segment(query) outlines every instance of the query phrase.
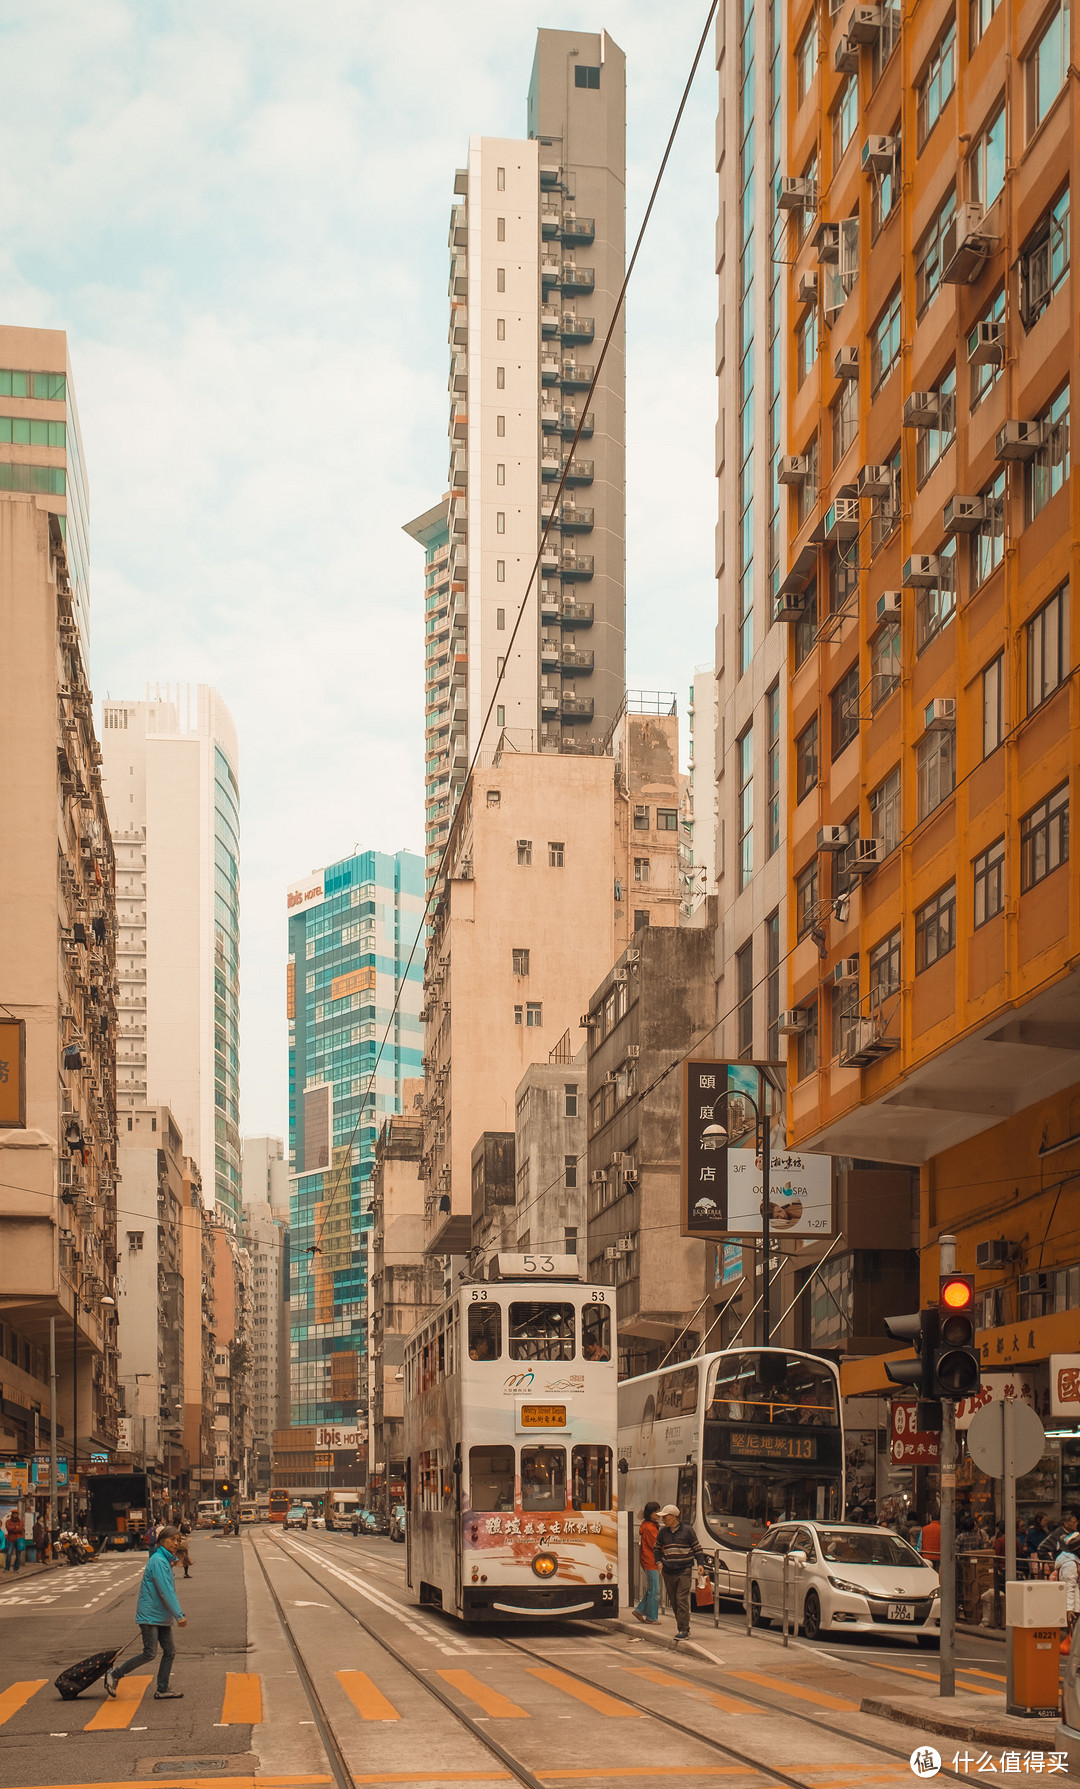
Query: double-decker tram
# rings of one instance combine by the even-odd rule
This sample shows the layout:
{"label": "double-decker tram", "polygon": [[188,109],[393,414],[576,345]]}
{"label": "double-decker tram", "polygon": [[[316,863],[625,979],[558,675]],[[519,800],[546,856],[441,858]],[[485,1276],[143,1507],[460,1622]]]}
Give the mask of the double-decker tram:
{"label": "double-decker tram", "polygon": [[615,1616],[618,1611],[618,1548],[614,1463],[617,1417],[614,1289],[582,1285],[574,1256],[498,1255],[489,1282],[464,1286],[410,1336],[405,1354],[406,1542],[407,1581],[420,1600],[470,1621]]}
{"label": "double-decker tram", "polygon": [[707,1551],[715,1551],[720,1595],[743,1596],[746,1554],[772,1523],[788,1518],[842,1520],[845,1506],[842,1412],[837,1369],[829,1361],[786,1349],[748,1347],[712,1353],[651,1374],[624,1381],[619,1387],[619,1471],[623,1504],[639,1513],[649,1500],[677,1504]]}

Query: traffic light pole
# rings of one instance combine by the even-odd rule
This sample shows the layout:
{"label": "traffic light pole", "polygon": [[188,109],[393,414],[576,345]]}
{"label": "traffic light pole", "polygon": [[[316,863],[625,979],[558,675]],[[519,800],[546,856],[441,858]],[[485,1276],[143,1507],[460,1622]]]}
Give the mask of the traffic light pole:
{"label": "traffic light pole", "polygon": [[[942,1402],[942,1422],[940,1442],[940,1517],[941,1551],[939,1566],[940,1596],[940,1695],[944,1698],[955,1697],[956,1543],[956,1436],[955,1405],[950,1399]],[[955,1271],[955,1236],[942,1234],[939,1238],[939,1267],[942,1275]]]}

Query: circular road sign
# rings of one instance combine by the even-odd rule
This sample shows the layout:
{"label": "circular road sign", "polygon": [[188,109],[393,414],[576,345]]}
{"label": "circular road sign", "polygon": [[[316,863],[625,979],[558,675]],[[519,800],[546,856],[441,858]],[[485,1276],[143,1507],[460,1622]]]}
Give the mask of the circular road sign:
{"label": "circular road sign", "polygon": [[967,1430],[968,1452],[982,1471],[992,1478],[1001,1478],[1004,1473],[1004,1444],[1003,1427],[1006,1409],[1011,1413],[1013,1434],[1013,1467],[1015,1476],[1021,1476],[1033,1470],[1041,1458],[1045,1448],[1045,1429],[1035,1410],[1028,1404],[1019,1400],[996,1400],[975,1413]]}

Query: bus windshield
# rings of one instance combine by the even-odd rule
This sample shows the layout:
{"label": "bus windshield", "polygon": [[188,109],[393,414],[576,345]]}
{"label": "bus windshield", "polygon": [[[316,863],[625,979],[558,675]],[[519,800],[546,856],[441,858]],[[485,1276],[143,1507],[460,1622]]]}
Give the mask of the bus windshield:
{"label": "bus windshield", "polygon": [[750,1547],[770,1523],[785,1519],[837,1520],[842,1514],[843,1442],[835,1376],[825,1364],[801,1355],[756,1350],[724,1354],[712,1367],[707,1393],[703,1435],[702,1484],[703,1517],[711,1534],[731,1546]]}
{"label": "bus windshield", "polygon": [[757,1350],[752,1352],[726,1354],[713,1365],[706,1416],[714,1420],[752,1425],[773,1424],[808,1426],[837,1426],[839,1421],[836,1380],[826,1365],[805,1356]]}

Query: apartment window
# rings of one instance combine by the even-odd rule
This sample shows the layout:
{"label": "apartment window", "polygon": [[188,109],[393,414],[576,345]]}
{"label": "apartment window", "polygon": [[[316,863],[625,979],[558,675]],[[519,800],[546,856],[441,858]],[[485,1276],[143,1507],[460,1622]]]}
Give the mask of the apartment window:
{"label": "apartment window", "polygon": [[829,614],[837,614],[846,608],[852,596],[856,595],[858,588],[857,543],[847,548],[837,547],[831,548],[829,562]]}
{"label": "apartment window", "polygon": [[870,1004],[872,1008],[901,989],[901,932],[899,927],[870,951],[868,960]]}
{"label": "apartment window", "polygon": [[767,740],[766,775],[766,858],[770,858],[780,847],[780,775],[781,755],[780,732],[780,687],[776,683],[768,691],[766,697]]}
{"label": "apartment window", "polygon": [[871,62],[872,84],[875,88],[900,38],[901,7],[895,0],[885,0],[881,7],[881,21],[871,51]]}
{"label": "apartment window", "polygon": [[501,267],[497,269],[497,292],[501,293],[505,293],[506,289],[506,269]]}
{"label": "apartment window", "polygon": [[1005,133],[1005,109],[1003,105],[980,136],[968,159],[969,190],[972,199],[988,209],[1000,194],[1004,183],[1006,142]]}
{"label": "apartment window", "polygon": [[805,99],[816,74],[818,55],[818,33],[816,13],[813,13],[800,39],[796,52],[797,84],[798,99],[799,105]]}
{"label": "apartment window", "polygon": [[496,580],[499,582],[505,582],[505,561],[499,558],[496,562]]}
{"label": "apartment window", "polygon": [[578,1117],[578,1099],[579,1091],[578,1084],[564,1084],[564,1117]]}
{"label": "apartment window", "polygon": [[939,405],[938,421],[934,425],[917,431],[916,457],[917,482],[920,487],[955,440],[956,428],[956,368],[952,365],[938,383]]}
{"label": "apartment window", "polygon": [[505,415],[499,413],[496,418],[496,431],[498,437],[504,437],[506,432],[505,427]]}
{"label": "apartment window", "polygon": [[1003,697],[1004,674],[1003,655],[999,653],[984,670],[982,677],[982,755],[984,759],[990,756],[1002,743],[1004,731]]}
{"label": "apartment window", "polygon": [[646,857],[634,857],[634,883],[639,884],[647,884],[650,880],[650,859]]}
{"label": "apartment window", "polygon": [[[876,171],[871,175],[870,216],[871,240],[876,239],[884,224],[892,213],[899,197],[901,172],[899,151],[886,171]],[[893,135],[899,146],[900,134],[900,120],[898,119],[889,134]],[[888,8],[883,6],[881,11],[886,12]],[[879,29],[879,41],[882,34]]]}
{"label": "apartment window", "polygon": [[854,380],[843,380],[831,410],[832,422],[833,463],[835,467],[855,441],[858,431],[858,382]]}
{"label": "apartment window", "polygon": [[940,548],[937,556],[939,560],[938,582],[934,587],[918,590],[916,606],[916,644],[918,653],[924,650],[951,620],[955,612],[956,602],[956,539],[954,535]]}
{"label": "apartment window", "polygon": [[831,757],[834,762],[843,750],[857,737],[859,730],[859,667],[857,661],[833,689],[830,696],[831,716]]}
{"label": "apartment window", "polygon": [[505,534],[505,512],[500,511],[496,513],[496,526],[497,534]]}
{"label": "apartment window", "polygon": [[[567,1188],[576,1188],[578,1183],[577,1176],[577,1157],[573,1155],[564,1155],[564,1183]],[[576,1231],[575,1234],[575,1248],[567,1252],[576,1253]]]}
{"label": "apartment window", "polygon": [[634,909],[634,916],[633,927],[634,931],[650,925],[650,915],[649,910],[640,910]]}
{"label": "apartment window", "polygon": [[505,705],[498,705],[496,711],[496,718],[497,726],[501,727],[505,726]]}
{"label": "apartment window", "polygon": [[542,1011],[542,1002],[527,1002],[526,1007],[526,1028],[537,1028],[542,1027],[543,1020]]}
{"label": "apartment window", "polygon": [[1045,118],[1064,84],[1069,64],[1069,13],[1067,5],[1063,3],[1054,12],[1038,38],[1025,64],[1027,117],[1027,133],[1029,140]]}
{"label": "apartment window", "polygon": [[501,191],[505,190],[505,167],[497,167],[496,172],[497,178],[496,180],[497,190]]}
{"label": "apartment window", "polygon": [[970,48],[974,49],[984,34],[997,10],[1000,0],[971,0],[970,11]]}
{"label": "apartment window", "polygon": [[779,1039],[778,1024],[780,1005],[780,930],[779,911],[775,910],[765,921],[767,971],[766,988],[767,1060],[777,1061],[779,1050]]}
{"label": "apartment window", "polygon": [[794,628],[794,661],[796,670],[804,663],[815,645],[818,621],[817,589],[815,584],[810,584],[806,591],[803,611]]}
{"label": "apartment window", "polygon": [[900,290],[899,285],[890,297],[883,311],[871,329],[871,388],[875,393],[888,376],[899,359],[901,342],[900,331]]}
{"label": "apartment window", "polygon": [[859,816],[857,812],[845,822],[849,844],[846,849],[833,855],[834,866],[832,884],[832,897],[834,901],[839,897],[850,894],[858,879],[857,873],[851,867],[855,844],[859,837]]}
{"label": "apartment window", "polygon": [[513,975],[520,977],[527,977],[530,972],[530,952],[528,948],[513,947],[512,954]]}
{"label": "apartment window", "polygon": [[808,463],[807,476],[797,488],[797,523],[800,529],[817,505],[819,493],[819,471],[818,440],[816,434],[806,447],[806,456]]}
{"label": "apartment window", "polygon": [[[970,361],[979,344],[979,328],[978,324],[968,337],[968,352],[970,367],[970,405],[973,410],[999,378],[1004,368],[1004,348],[994,351],[989,358],[976,363]],[[1005,294],[1003,288],[995,297],[990,307],[979,322],[996,323],[1003,328],[1005,313]]]}
{"label": "apartment window", "polygon": [[832,995],[831,1024],[833,1054],[844,1059],[849,1056],[855,1045],[855,1034],[859,1016],[859,1000],[857,983],[845,983],[834,987]]}
{"label": "apartment window", "polygon": [[971,572],[973,589],[982,584],[1003,561],[1005,538],[1005,472],[1003,468],[991,484],[982,494],[986,507],[986,518],[971,536]]}
{"label": "apartment window", "polygon": [[955,736],[951,730],[929,732],[919,743],[916,750],[917,792],[917,815],[920,822],[936,809],[955,789]]}
{"label": "apartment window", "polygon": [[1070,214],[1069,189],[1067,185],[1057,200],[1035,227],[1020,255],[1020,305],[1022,320],[1029,330],[1059,289],[1070,269]]}
{"label": "apartment window", "polygon": [[880,842],[886,855],[892,852],[899,843],[901,831],[901,771],[898,765],[869,796],[869,806],[871,826],[871,836]]}
{"label": "apartment window", "polygon": [[739,831],[738,836],[738,887],[740,891],[748,885],[753,873],[753,730],[750,726],[737,741]]}
{"label": "apartment window", "polygon": [[497,389],[505,389],[505,366],[496,366],[496,385]]}
{"label": "apartment window", "polygon": [[496,628],[499,632],[505,630],[505,609],[501,607],[496,609]]}
{"label": "apartment window", "polygon": [[956,907],[956,884],[953,880],[915,913],[915,973],[920,974],[941,958],[953,951],[956,943],[955,921]]}
{"label": "apartment window", "polygon": [[497,218],[497,241],[504,242],[506,238],[506,222],[504,216]]}
{"label": "apartment window", "polygon": [[520,1026],[524,1024],[524,1009],[522,1004],[516,1004],[514,1007],[514,1024]]}
{"label": "apartment window", "polygon": [[737,1049],[740,1058],[751,1058],[753,1053],[753,952],[751,940],[736,954],[736,973],[738,1006],[737,1013]]}
{"label": "apartment window", "polygon": [[974,925],[976,929],[1001,912],[1004,904],[1005,842],[1003,836],[973,860]]}
{"label": "apartment window", "polygon": [[816,922],[816,912],[818,900],[818,861],[816,855],[796,878],[796,905],[797,939],[805,937]]}
{"label": "apartment window", "polygon": [[898,623],[892,622],[886,624],[875,632],[870,644],[871,692],[871,708],[873,712],[899,686],[901,675],[901,631]]}
{"label": "apartment window", "polygon": [[496,318],[496,336],[498,341],[505,341],[505,318]]}
{"label": "apartment window", "polygon": [[600,67],[575,64],[575,84],[576,88],[600,89]]}
{"label": "apartment window", "polygon": [[678,831],[678,809],[656,808],[656,830],[661,831]]}
{"label": "apartment window", "polygon": [[915,253],[916,313],[919,318],[940,289],[943,264],[945,233],[955,214],[955,190],[951,188],[946,195],[941,207],[917,246]]}
{"label": "apartment window", "polygon": [[496,483],[501,486],[505,484],[505,463],[497,463],[496,470]]}
{"label": "apartment window", "polygon": [[[891,475],[891,488],[889,494],[876,497],[871,502],[871,522],[870,531],[871,553],[872,557],[889,538],[899,524],[901,509],[900,497],[901,491],[901,453],[898,447],[891,459],[887,462]],[[857,558],[857,552],[852,549],[852,557]]]}
{"label": "apartment window", "polygon": [[1067,583],[1060,588],[1026,625],[1027,712],[1031,713],[1059,687],[1066,677],[1069,660],[1068,616],[1069,587]]}
{"label": "apartment window", "polygon": [[548,859],[549,867],[561,869],[564,865],[564,841],[549,841],[548,848]]}
{"label": "apartment window", "polygon": [[1067,781],[1021,818],[1020,834],[1021,894],[1035,886],[1069,859],[1069,792]]}
{"label": "apartment window", "polygon": [[798,325],[796,334],[797,344],[797,383],[800,388],[816,364],[818,349],[818,316],[816,304],[811,304]]}
{"label": "apartment window", "polygon": [[1043,443],[1027,466],[1027,499],[1028,521],[1032,520],[1061,488],[1069,474],[1069,388],[1067,384],[1039,418],[1043,433]]}
{"label": "apartment window", "polygon": [[806,1025],[798,1040],[799,1046],[798,1050],[800,1079],[818,1070],[819,1062],[819,1040],[818,1003],[814,1001],[804,1009],[806,1013]]}
{"label": "apartment window", "polygon": [[648,805],[642,804],[635,804],[633,825],[635,830],[649,830],[650,824],[650,810]]}
{"label": "apartment window", "polygon": [[531,866],[532,860],[532,841],[527,839],[517,839],[517,864],[524,866]]}
{"label": "apartment window", "polygon": [[956,20],[952,20],[934,50],[918,88],[917,107],[918,145],[920,152],[955,87],[956,73]]}
{"label": "apartment window", "polygon": [[797,804],[808,795],[817,784],[818,776],[818,720],[816,714],[796,739],[795,770],[796,800]]}
{"label": "apartment window", "polygon": [[853,138],[858,122],[858,78],[856,74],[849,74],[842,85],[832,114],[833,164],[837,165]]}

